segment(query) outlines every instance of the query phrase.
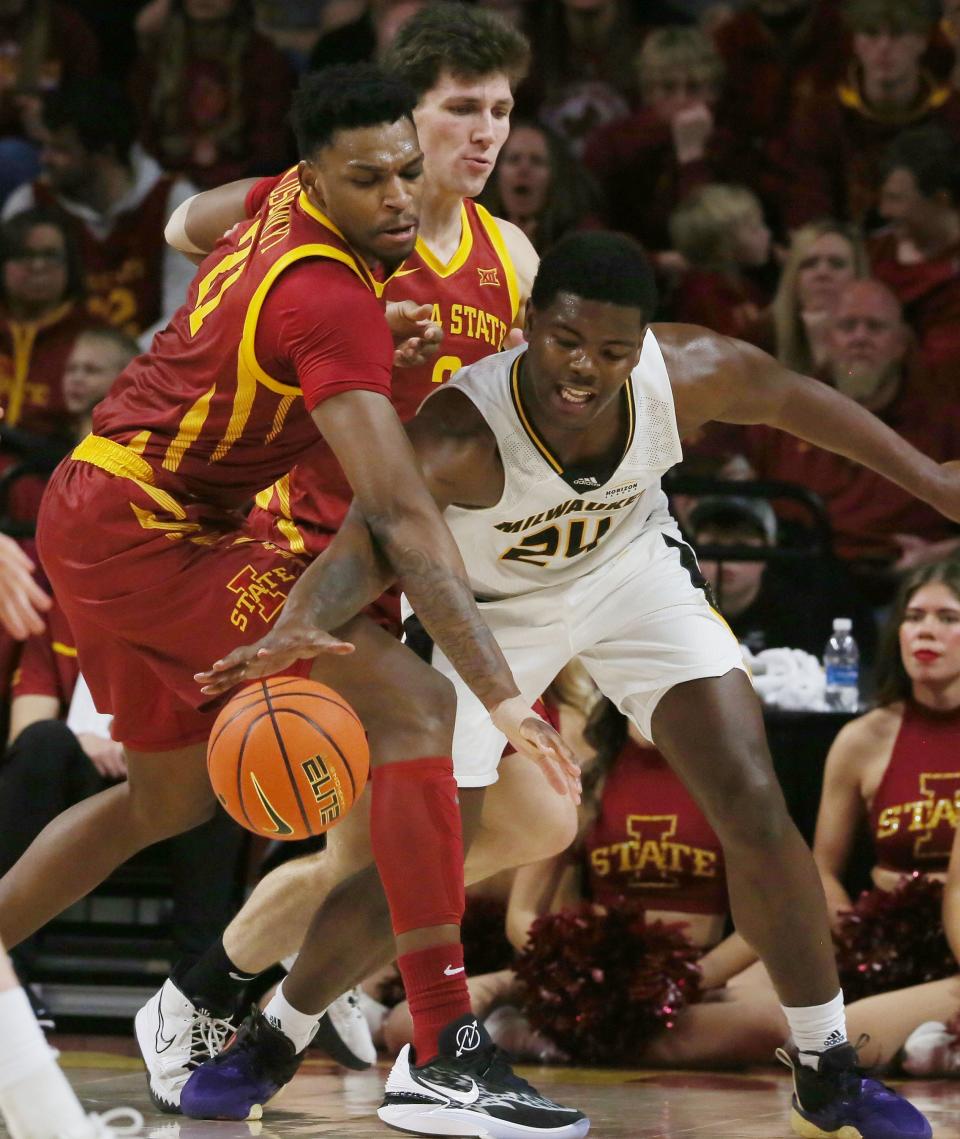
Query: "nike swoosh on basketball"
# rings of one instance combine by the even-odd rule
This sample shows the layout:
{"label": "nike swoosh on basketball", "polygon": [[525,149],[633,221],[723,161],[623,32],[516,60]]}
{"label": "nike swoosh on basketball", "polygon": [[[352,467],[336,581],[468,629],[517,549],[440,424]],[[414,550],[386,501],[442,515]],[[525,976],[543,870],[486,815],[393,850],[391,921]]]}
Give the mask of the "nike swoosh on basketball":
{"label": "nike swoosh on basketball", "polygon": [[164,1019],[161,1006],[160,1008],[158,1004],[158,1024],[155,1041],[156,1051],[158,1054],[164,1052],[175,1043],[176,1039],[175,1035],[168,1040],[163,1036],[164,1024]]}
{"label": "nike swoosh on basketball", "polygon": [[259,784],[255,774],[251,772],[250,777],[254,788],[263,807],[275,828],[275,833],[282,836],[293,834],[293,828],[283,819],[270,802]]}
{"label": "nike swoosh on basketball", "polygon": [[444,970],[444,974],[448,976],[453,976],[457,974],[466,971],[464,966],[453,968],[449,965],[447,965]]}
{"label": "nike swoosh on basketball", "polygon": [[471,1080],[471,1090],[463,1092],[433,1084],[421,1076],[416,1080],[425,1087],[449,1100],[465,1105],[474,1104],[479,1098],[479,1088],[475,1081]]}

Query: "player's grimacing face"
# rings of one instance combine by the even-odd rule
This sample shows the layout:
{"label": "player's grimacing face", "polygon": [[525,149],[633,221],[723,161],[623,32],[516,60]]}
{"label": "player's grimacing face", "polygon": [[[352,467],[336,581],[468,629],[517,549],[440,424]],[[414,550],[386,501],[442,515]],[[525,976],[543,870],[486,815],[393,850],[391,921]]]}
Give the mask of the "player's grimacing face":
{"label": "player's grimacing face", "polygon": [[413,114],[425,158],[426,173],[429,186],[467,197],[478,195],[483,189],[509,132],[509,123],[514,101],[507,76],[501,72],[474,78],[458,78],[444,71],[433,87],[422,96]]}
{"label": "player's grimacing face", "polygon": [[391,123],[339,131],[328,144],[317,151],[313,158],[300,164],[300,178],[310,200],[326,214],[358,252],[367,259],[395,266],[412,252],[416,239],[423,185],[423,157],[413,123],[406,117]]}
{"label": "player's grimacing face", "polygon": [[576,430],[587,428],[611,406],[639,360],[646,325],[643,314],[636,308],[583,298],[563,291],[543,310],[528,306],[527,329],[528,348],[523,366],[523,391],[534,417],[553,427]]}

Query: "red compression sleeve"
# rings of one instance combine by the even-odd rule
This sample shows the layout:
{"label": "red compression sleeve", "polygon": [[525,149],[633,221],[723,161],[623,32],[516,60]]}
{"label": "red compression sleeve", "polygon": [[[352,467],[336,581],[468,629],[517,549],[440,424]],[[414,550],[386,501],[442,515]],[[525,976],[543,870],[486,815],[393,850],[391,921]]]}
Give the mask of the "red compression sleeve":
{"label": "red compression sleeve", "polygon": [[389,904],[394,932],[398,935],[417,929],[449,924],[460,925],[464,907],[463,850],[460,813],[450,757],[427,757],[386,764],[374,769],[372,776],[371,834],[373,851]]}

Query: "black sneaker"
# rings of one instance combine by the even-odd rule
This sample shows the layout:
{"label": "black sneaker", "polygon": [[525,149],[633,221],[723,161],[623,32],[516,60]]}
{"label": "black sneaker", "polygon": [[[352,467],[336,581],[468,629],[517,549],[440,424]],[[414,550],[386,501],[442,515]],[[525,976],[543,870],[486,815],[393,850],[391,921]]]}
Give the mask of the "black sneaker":
{"label": "black sneaker", "polygon": [[862,1139],[931,1139],[932,1129],[923,1114],[905,1099],[884,1084],[868,1077],[858,1065],[856,1048],[847,1042],[820,1052],[818,1069],[801,1064],[797,1055],[778,1049],[777,1056],[793,1070],[795,1092],[792,1101],[791,1125],[796,1134],[808,1138],[858,1136]]}
{"label": "black sneaker", "polygon": [[218,1120],[255,1120],[261,1118],[263,1106],[293,1079],[303,1060],[306,1050],[296,1054],[294,1045],[284,1033],[272,1025],[258,1008],[254,1008],[239,1029],[232,1043],[217,1056],[200,1065],[192,1073],[181,1091],[180,1106],[183,1114],[192,1118]]}
{"label": "black sneaker", "polygon": [[485,1136],[491,1139],[526,1139],[541,1135],[557,1139],[580,1139],[588,1133],[591,1123],[581,1112],[552,1102],[511,1071],[507,1055],[495,1046],[476,1017],[469,1013],[448,1025],[440,1035],[438,1057],[422,1066],[416,1066],[411,1046],[407,1045],[401,1051],[387,1081],[384,1101],[378,1111],[379,1119],[398,1130],[425,1135]]}

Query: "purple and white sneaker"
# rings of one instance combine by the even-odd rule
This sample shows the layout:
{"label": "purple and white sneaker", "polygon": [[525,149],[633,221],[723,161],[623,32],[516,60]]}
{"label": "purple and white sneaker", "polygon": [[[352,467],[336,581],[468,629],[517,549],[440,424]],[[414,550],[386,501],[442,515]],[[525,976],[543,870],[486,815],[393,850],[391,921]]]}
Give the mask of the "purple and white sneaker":
{"label": "purple and white sneaker", "polygon": [[217,1056],[202,1064],[192,1073],[181,1091],[180,1106],[183,1114],[192,1118],[216,1120],[256,1120],[262,1117],[263,1107],[293,1078],[302,1063],[306,1050],[298,1053],[288,1037],[272,1025],[259,1009],[254,1008],[244,1021],[231,1044]]}
{"label": "purple and white sneaker", "polygon": [[792,1055],[780,1048],[776,1056],[793,1070],[794,1092],[792,1099],[791,1125],[796,1134],[807,1139],[931,1139],[932,1129],[924,1115],[903,1097],[882,1083],[865,1075],[858,1065],[856,1047],[844,1042],[819,1053],[819,1065],[817,1069],[802,1064],[794,1051]]}

